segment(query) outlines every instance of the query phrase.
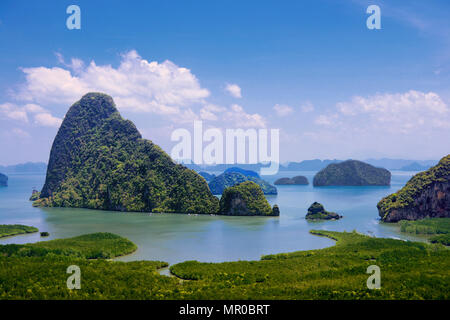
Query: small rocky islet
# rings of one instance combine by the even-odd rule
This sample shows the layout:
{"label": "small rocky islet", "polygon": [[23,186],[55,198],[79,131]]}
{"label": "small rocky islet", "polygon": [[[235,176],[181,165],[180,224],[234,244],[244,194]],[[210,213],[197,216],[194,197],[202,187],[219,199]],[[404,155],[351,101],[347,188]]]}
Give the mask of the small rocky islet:
{"label": "small rocky islet", "polygon": [[252,181],[246,181],[231,187],[226,188],[220,200],[220,210],[219,214],[223,215],[240,216],[279,216],[280,212],[278,207],[276,204],[272,209],[259,185]]}
{"label": "small rocky islet", "polygon": [[308,220],[337,220],[342,218],[344,217],[334,212],[332,212],[326,211],[323,205],[317,202],[314,202],[308,209],[308,211],[305,218]]}

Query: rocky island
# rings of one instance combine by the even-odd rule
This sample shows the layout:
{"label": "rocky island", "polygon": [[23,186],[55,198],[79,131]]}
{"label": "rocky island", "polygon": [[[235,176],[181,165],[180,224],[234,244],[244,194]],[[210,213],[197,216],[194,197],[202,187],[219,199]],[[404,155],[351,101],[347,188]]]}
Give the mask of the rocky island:
{"label": "rocky island", "polygon": [[343,162],[328,165],[328,166],[320,171],[314,176],[313,183],[314,186],[390,186],[391,174],[387,169],[382,168],[378,168],[364,162],[355,160],[348,160]]}
{"label": "rocky island", "polygon": [[259,185],[252,181],[245,181],[245,182],[226,188],[220,200],[220,215],[245,216],[279,216],[280,213],[277,204],[272,209],[269,203],[265,197]]}
{"label": "rocky island", "polygon": [[160,147],[148,140],[143,139],[133,123],[122,118],[110,96],[100,93],[88,93],[70,107],[52,145],[45,183],[38,200],[32,204],[36,206],[71,207],[123,211],[192,213],[207,214],[218,213],[219,201],[211,193],[205,180],[194,171],[174,162]]}
{"label": "rocky island", "polygon": [[4,187],[8,186],[8,177],[5,175],[1,173],[0,174],[0,186],[6,186]]}
{"label": "rocky island", "polygon": [[277,179],[274,183],[276,185],[307,185],[309,184],[308,179],[304,176],[296,176],[292,178],[290,178],[286,177]]}
{"label": "rocky island", "polygon": [[305,218],[309,220],[336,220],[341,218],[343,217],[334,212],[329,212],[324,209],[323,205],[317,202],[314,202],[308,209],[308,210],[307,214]]}
{"label": "rocky island", "polygon": [[397,192],[382,199],[377,206],[381,219],[386,222],[396,222],[402,220],[414,220],[426,218],[443,217],[450,217],[450,155],[445,156],[447,157],[442,158],[438,164],[426,171],[416,174],[408,181],[404,187]]}
{"label": "rocky island", "polygon": [[277,194],[277,189],[266,181],[261,179],[253,174],[245,175],[240,171],[237,170],[235,171],[231,168],[226,171],[220,175],[216,177],[209,182],[209,187],[212,193],[216,195],[219,195],[223,193],[225,189],[246,181],[251,181],[259,185],[265,195],[273,195]]}

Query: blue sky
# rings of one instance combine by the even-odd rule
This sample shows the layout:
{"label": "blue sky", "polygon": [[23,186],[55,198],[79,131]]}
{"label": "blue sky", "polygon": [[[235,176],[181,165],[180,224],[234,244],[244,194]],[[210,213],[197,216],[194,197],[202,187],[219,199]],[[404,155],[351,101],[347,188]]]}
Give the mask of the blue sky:
{"label": "blue sky", "polygon": [[[169,138],[175,128],[191,128],[193,119],[203,120],[206,126],[225,128],[280,128],[280,161],[320,158],[381,158],[437,159],[447,154],[450,135],[450,24],[448,20],[449,1],[324,1],[38,1],[7,1],[0,1],[0,165],[29,161],[47,161],[51,144],[60,122],[67,110],[86,90],[95,89],[112,94],[123,116],[135,122],[144,136],[159,144],[168,152],[174,144]],[[71,3],[81,7],[81,30],[68,30],[66,9]],[[371,3],[381,7],[381,30],[368,30],[366,9]]]}

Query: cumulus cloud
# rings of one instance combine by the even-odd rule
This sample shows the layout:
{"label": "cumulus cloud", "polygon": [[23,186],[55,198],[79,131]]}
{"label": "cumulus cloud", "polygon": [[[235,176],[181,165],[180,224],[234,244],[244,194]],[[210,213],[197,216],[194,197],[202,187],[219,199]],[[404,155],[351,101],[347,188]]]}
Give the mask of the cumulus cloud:
{"label": "cumulus cloud", "polygon": [[40,113],[35,115],[35,123],[43,126],[54,127],[58,128],[61,125],[62,121],[62,120],[53,116],[49,113]]}
{"label": "cumulus cloud", "polygon": [[232,96],[236,98],[242,98],[241,89],[237,84],[227,84],[225,88],[225,91],[229,93]]}
{"label": "cumulus cloud", "polygon": [[[189,69],[178,66],[172,62],[167,60],[161,63],[143,59],[136,51],[132,50],[122,55],[118,66],[114,67],[110,65],[99,65],[93,60],[86,65],[81,59],[73,58],[68,63],[60,53],[54,53],[60,66],[54,67],[37,67],[21,69],[25,76],[25,80],[11,96],[23,106],[6,102],[0,109],[0,114],[10,119],[21,120],[28,123],[32,118],[35,125],[55,127],[60,125],[61,119],[55,117],[47,110],[40,106],[62,107],[65,109],[79,99],[89,91],[104,92],[112,96],[119,110],[140,113],[145,113],[163,117],[173,123],[187,123],[196,120],[215,121],[222,120],[221,125],[237,127],[265,127],[265,119],[259,114],[248,114],[242,106],[234,105],[227,108],[210,103],[207,98],[211,95],[209,90],[201,86],[199,81]],[[235,97],[241,98],[241,88],[235,84],[228,84],[226,90]]]}
{"label": "cumulus cloud", "polygon": [[71,104],[87,92],[94,91],[106,92],[114,98],[119,109],[140,112],[149,112],[159,114],[169,114],[182,113],[182,109],[188,109],[192,104],[201,103],[210,95],[209,91],[201,86],[197,78],[192,74],[190,70],[179,66],[167,60],[161,63],[145,60],[134,50],[122,55],[119,66],[115,68],[110,65],[98,65],[92,60],[87,67],[80,59],[72,59],[70,65],[66,64],[62,56],[57,54],[59,62],[73,71],[58,67],[49,68],[45,67],[27,68],[21,69],[25,73],[26,81],[17,93],[16,98],[20,100],[27,101],[43,105],[50,104]]}
{"label": "cumulus cloud", "polygon": [[41,126],[57,127],[61,124],[62,120],[56,117],[52,116],[50,112],[38,105],[34,104],[27,104],[23,106],[19,106],[15,104],[11,103],[0,104],[0,114],[9,119],[14,120],[25,123],[29,123],[29,118],[34,116],[34,123]]}
{"label": "cumulus cloud", "polygon": [[450,108],[439,95],[433,92],[423,92],[411,90],[403,93],[382,93],[366,96],[356,96],[346,101],[337,103],[335,108],[316,117],[314,130],[309,130],[309,135],[304,137],[331,152],[341,157],[353,157],[359,154],[373,154],[388,155],[392,157],[401,157],[408,155],[427,157],[437,157],[446,152],[445,147],[442,143],[450,139]]}
{"label": "cumulus cloud", "polygon": [[202,120],[206,120],[215,121],[219,119],[217,112],[218,113],[223,112],[227,109],[216,105],[210,104],[209,104],[205,106],[200,110],[200,117]]}
{"label": "cumulus cloud", "polygon": [[22,121],[27,123],[28,122],[28,118],[27,113],[24,109],[20,108],[15,105],[11,103],[5,103],[0,105],[0,114],[5,117],[14,120]]}
{"label": "cumulus cloud", "polygon": [[241,105],[234,104],[225,112],[224,117],[225,119],[233,122],[236,127],[249,128],[258,127],[262,128],[266,126],[266,121],[261,115],[257,114],[250,114],[245,111]]}
{"label": "cumulus cloud", "polygon": [[294,111],[292,107],[288,105],[278,104],[276,104],[273,108],[278,116],[282,117],[286,116],[290,114]]}
{"label": "cumulus cloud", "polygon": [[392,131],[396,131],[405,133],[414,130],[418,130],[422,127],[427,129],[443,127],[448,127],[450,123],[450,109],[438,94],[431,92],[427,93],[413,90],[407,92],[390,94],[392,93],[378,94],[366,97],[358,96],[353,97],[350,101],[337,103],[337,109],[343,118],[352,119],[352,122],[356,124],[366,122],[379,127],[388,128]]}

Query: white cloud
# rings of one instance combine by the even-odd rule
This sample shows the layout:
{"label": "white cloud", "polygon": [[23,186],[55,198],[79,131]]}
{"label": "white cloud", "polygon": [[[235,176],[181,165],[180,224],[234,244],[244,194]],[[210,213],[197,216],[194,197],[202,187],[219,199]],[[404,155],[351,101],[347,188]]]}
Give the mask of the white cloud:
{"label": "white cloud", "polygon": [[38,105],[34,104],[27,104],[24,106],[24,110],[31,113],[37,113],[48,112],[45,109]]}
{"label": "white cloud", "polygon": [[409,131],[417,131],[421,127],[428,129],[447,126],[450,122],[450,109],[437,93],[430,92],[426,93],[413,90],[403,93],[389,93],[372,95],[367,97],[357,96],[353,97],[350,101],[337,103],[336,106],[343,118],[349,118],[356,125],[366,122],[366,124],[375,125],[380,128],[389,128],[390,131],[396,131],[405,133]]}
{"label": "white cloud", "polygon": [[41,126],[57,127],[61,124],[62,120],[51,115],[49,111],[36,104],[27,104],[22,107],[11,103],[0,104],[0,113],[10,119],[18,121],[25,123],[29,123],[29,117],[33,114],[35,119],[34,123]]}
{"label": "white cloud", "polygon": [[233,104],[230,109],[226,111],[224,115],[224,119],[234,122],[232,123],[237,127],[247,128],[258,127],[262,128],[266,126],[266,121],[261,115],[257,114],[250,114],[246,113],[242,106],[235,104]]}
{"label": "white cloud", "polygon": [[200,117],[202,120],[206,120],[215,121],[219,119],[217,114],[215,113],[223,112],[226,110],[225,108],[211,104],[209,104],[205,106],[200,110]]}
{"label": "white cloud", "polygon": [[[61,119],[55,117],[40,105],[67,108],[89,91],[104,92],[112,96],[119,110],[163,116],[172,123],[187,123],[195,120],[216,121],[221,120],[221,126],[236,127],[265,127],[266,121],[260,114],[248,114],[241,106],[233,105],[228,108],[211,104],[207,100],[211,92],[201,86],[198,80],[189,69],[178,66],[172,62],[167,60],[161,63],[154,61],[148,61],[139,56],[137,52],[133,50],[122,55],[119,65],[115,67],[108,65],[98,65],[93,61],[86,65],[80,59],[72,58],[70,63],[66,63],[63,56],[59,53],[55,53],[58,62],[62,67],[46,67],[22,68],[25,75],[25,81],[13,95],[17,101],[21,101],[24,106],[5,107],[0,111],[10,118],[21,119],[26,122],[33,117],[35,125],[55,127],[60,125]],[[235,97],[241,97],[241,88],[235,84],[228,84],[226,90]]]}
{"label": "white cloud", "polygon": [[20,108],[15,105],[11,103],[5,103],[0,105],[0,114],[1,114],[7,118],[24,122],[28,123],[28,117],[26,112],[24,109]]}
{"label": "white cloud", "polygon": [[287,105],[277,104],[272,108],[274,109],[278,116],[282,117],[286,116],[290,114],[294,111],[292,107],[291,107]]}
{"label": "white cloud", "polygon": [[147,112],[166,115],[180,113],[182,109],[188,109],[192,104],[200,103],[211,94],[208,90],[201,87],[198,80],[188,69],[180,67],[167,60],[161,63],[154,61],[150,62],[142,58],[134,50],[122,55],[120,65],[116,68],[109,65],[97,65],[93,60],[86,68],[80,59],[72,59],[70,65],[65,64],[61,55],[57,54],[58,61],[73,70],[74,72],[58,67],[49,68],[45,67],[27,68],[22,69],[27,80],[16,95],[17,99],[43,105],[50,104],[60,104],[69,105],[73,103],[86,93],[92,91],[98,91],[110,94],[114,99],[119,109],[140,112]]}
{"label": "white cloud", "polygon": [[225,92],[226,91],[232,96],[236,98],[242,98],[241,89],[237,84],[227,84],[225,88]]}
{"label": "white cloud", "polygon": [[35,115],[35,120],[34,122],[42,126],[54,127],[58,128],[61,125],[62,121],[61,119],[54,117],[49,113],[40,113]]}

